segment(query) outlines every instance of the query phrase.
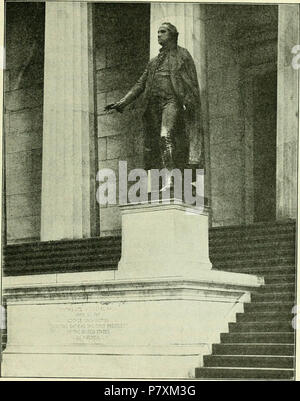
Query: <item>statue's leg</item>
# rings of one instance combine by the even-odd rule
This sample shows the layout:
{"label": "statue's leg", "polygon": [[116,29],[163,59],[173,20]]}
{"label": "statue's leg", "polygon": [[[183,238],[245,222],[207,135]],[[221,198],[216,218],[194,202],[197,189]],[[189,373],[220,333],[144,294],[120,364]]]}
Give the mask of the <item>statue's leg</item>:
{"label": "statue's leg", "polygon": [[176,129],[178,122],[178,118],[179,108],[178,104],[174,101],[169,101],[163,106],[162,113],[162,117],[160,135],[160,148],[162,163],[163,167],[170,169],[176,168],[174,157],[174,144]]}
{"label": "statue's leg", "polygon": [[159,141],[160,137],[161,121],[161,113],[160,106],[157,101],[149,104],[145,113],[143,117],[144,133],[144,165],[147,170],[160,168],[161,161],[160,156],[160,145]]}
{"label": "statue's leg", "polygon": [[174,157],[174,153],[175,145],[174,143],[176,130],[178,119],[179,108],[177,102],[172,99],[164,102],[162,108],[162,114],[160,134],[160,146],[161,162],[162,166],[161,167],[165,169],[165,175],[163,179],[164,183],[161,190],[162,191],[173,188],[172,178],[171,171],[176,168],[176,161]]}

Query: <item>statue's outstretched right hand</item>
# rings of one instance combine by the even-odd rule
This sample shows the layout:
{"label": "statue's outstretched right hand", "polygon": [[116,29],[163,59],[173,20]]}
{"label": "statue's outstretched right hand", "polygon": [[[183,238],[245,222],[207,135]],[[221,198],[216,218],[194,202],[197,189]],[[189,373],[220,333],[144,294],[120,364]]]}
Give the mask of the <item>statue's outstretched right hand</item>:
{"label": "statue's outstretched right hand", "polygon": [[106,112],[111,112],[109,111],[115,110],[121,113],[123,112],[124,106],[122,103],[123,102],[115,102],[117,103],[112,103],[106,106],[104,109]]}
{"label": "statue's outstretched right hand", "polygon": [[106,105],[104,109],[104,111],[110,111],[115,109],[114,105],[115,107],[115,104],[113,103]]}

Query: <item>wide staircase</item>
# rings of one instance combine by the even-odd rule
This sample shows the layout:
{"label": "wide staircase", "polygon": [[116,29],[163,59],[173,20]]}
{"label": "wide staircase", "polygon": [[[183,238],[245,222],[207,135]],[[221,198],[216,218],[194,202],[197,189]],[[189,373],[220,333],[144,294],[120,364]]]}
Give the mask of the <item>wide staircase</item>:
{"label": "wide staircase", "polygon": [[9,245],[4,248],[4,275],[9,276],[40,274],[65,273],[95,271],[116,270],[121,254],[121,239],[119,235],[116,237],[108,237],[58,241],[37,242]]}
{"label": "wide staircase", "polygon": [[[292,325],[292,309],[295,304],[295,221],[268,223],[210,229],[210,256],[214,269],[235,272],[262,275],[265,279],[265,286],[252,294],[250,303],[245,305],[244,312],[237,315],[236,323],[229,323],[229,332],[220,334],[220,344],[213,344],[212,355],[204,356],[204,366],[196,369],[196,377],[207,379],[276,379],[291,380],[294,376],[295,335]],[[68,241],[56,241],[9,245],[4,248],[4,274],[9,276],[107,270],[117,269],[117,265],[121,255],[121,237],[105,237]]]}
{"label": "wide staircase", "polygon": [[296,293],[295,284],[295,225],[293,221],[282,223],[269,223],[240,227],[215,228],[210,231],[210,255],[214,269],[253,274],[264,276],[266,285],[251,294],[251,302],[244,305],[244,313],[237,314],[235,323],[229,323],[228,332],[220,334],[220,343],[213,345],[211,355],[204,356],[204,366],[196,369],[196,378],[203,379],[259,379],[290,380],[294,379],[295,351],[295,334],[292,324],[293,316],[292,309],[295,304]]}

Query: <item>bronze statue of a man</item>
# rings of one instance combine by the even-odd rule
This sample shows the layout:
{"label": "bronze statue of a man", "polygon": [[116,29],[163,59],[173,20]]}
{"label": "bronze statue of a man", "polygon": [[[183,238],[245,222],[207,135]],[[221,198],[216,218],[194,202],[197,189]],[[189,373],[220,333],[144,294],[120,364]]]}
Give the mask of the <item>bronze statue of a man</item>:
{"label": "bronze statue of a man", "polygon": [[107,109],[115,109],[120,112],[129,104],[142,94],[143,121],[145,132],[145,168],[149,170],[156,168],[186,168],[190,167],[197,168],[204,167],[204,144],[201,126],[201,110],[199,86],[194,62],[189,52],[184,48],[177,46],[178,32],[175,26],[169,23],[163,23],[158,30],[158,41],[161,46],[158,56],[150,60],[143,74],[129,92],[119,101],[107,107]]}

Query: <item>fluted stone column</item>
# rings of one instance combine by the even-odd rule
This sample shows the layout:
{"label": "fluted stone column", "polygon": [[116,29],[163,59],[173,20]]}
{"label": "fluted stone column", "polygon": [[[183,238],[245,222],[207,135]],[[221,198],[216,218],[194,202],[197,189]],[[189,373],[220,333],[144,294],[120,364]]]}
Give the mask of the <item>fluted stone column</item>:
{"label": "fluted stone column", "polygon": [[[277,120],[277,195],[276,206],[278,219],[291,218],[296,218],[297,204],[297,146],[299,131],[298,99],[299,97],[299,74],[300,60],[294,59],[295,64],[293,68],[293,58],[297,55],[292,53],[293,46],[300,45],[300,24],[299,5],[279,5],[278,53],[278,97]],[[299,49],[296,53],[300,54]]]}
{"label": "fluted stone column", "polygon": [[206,14],[205,5],[201,4],[167,3],[151,3],[150,40],[150,58],[155,57],[158,53],[160,47],[157,40],[157,31],[162,22],[169,22],[176,26],[179,33],[178,41],[178,45],[184,47],[189,51],[193,58],[196,66],[200,88],[201,102],[201,108],[203,119],[203,124],[205,143],[205,158],[206,162],[205,181],[205,196],[210,200],[210,171],[208,121],[207,85],[206,29],[205,22]]}
{"label": "fluted stone column", "polygon": [[45,34],[44,106],[43,147],[42,196],[41,225],[41,240],[51,240],[68,239],[88,237],[96,234],[96,215],[95,178],[96,169],[95,156],[94,97],[92,29],[92,5],[82,2],[46,2]]}

